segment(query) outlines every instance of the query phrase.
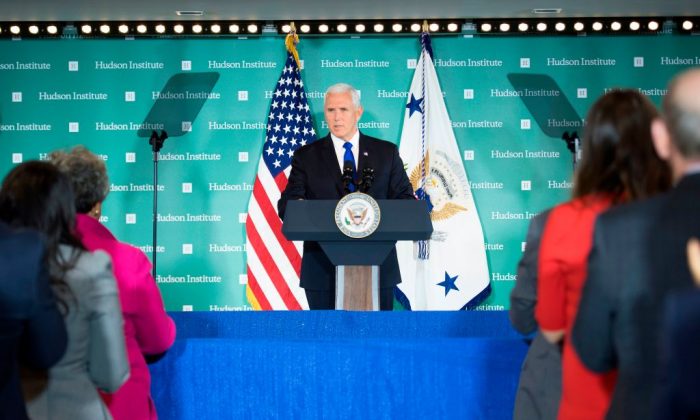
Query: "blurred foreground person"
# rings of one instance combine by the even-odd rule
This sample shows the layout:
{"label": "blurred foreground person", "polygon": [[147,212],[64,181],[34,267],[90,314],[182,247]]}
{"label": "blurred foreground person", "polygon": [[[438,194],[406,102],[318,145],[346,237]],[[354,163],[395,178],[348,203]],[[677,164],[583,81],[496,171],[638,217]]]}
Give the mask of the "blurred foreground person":
{"label": "blurred foreground person", "polygon": [[[651,137],[651,123],[658,114],[652,103],[636,90],[612,90],[597,100],[589,111],[582,144],[582,157],[575,174],[573,199],[554,208],[549,215],[541,241],[538,270],[538,297],[536,316],[543,335],[552,343],[563,342],[562,361],[562,393],[558,419],[602,419],[607,411],[616,381],[615,371],[600,375],[591,371],[582,364],[570,341],[571,330],[578,308],[581,291],[587,274],[587,258],[590,250],[594,223],[598,215],[612,206],[648,197],[669,189],[671,176],[669,168],[655,153]],[[591,340],[599,339],[594,335]]]}
{"label": "blurred foreground person", "polygon": [[157,418],[156,409],[150,396],[150,375],[144,355],[155,355],[163,353],[173,344],[176,333],[175,324],[165,311],[163,301],[156,283],[151,274],[151,264],[145,254],[134,246],[121,242],[99,221],[103,203],[109,191],[109,182],[104,161],[81,145],[67,152],[56,151],[50,154],[50,161],[69,177],[75,193],[75,208],[77,212],[77,235],[88,250],[104,250],[111,256],[124,318],[124,331],[131,372],[130,379],[115,393],[102,395],[115,420],[144,420]]}
{"label": "blurred foreground person", "polygon": [[33,375],[24,382],[27,401],[27,411],[32,419],[57,419],[80,420],[109,419],[110,415],[96,388],[113,392],[127,380],[129,372],[122,330],[122,321],[115,280],[112,275],[109,256],[104,253],[93,253],[86,251],[72,233],[74,222],[73,194],[68,178],[47,162],[30,161],[17,166],[6,176],[0,191],[0,219],[13,226],[33,228],[41,233],[46,244],[49,273],[53,290],[59,299],[64,310],[64,320],[68,335],[68,344],[65,354],[58,363],[49,370],[47,383],[38,375]]}
{"label": "blurred foreground person", "polygon": [[27,415],[20,385],[19,368],[20,361],[30,367],[38,369],[47,369],[60,360],[66,350],[67,338],[63,318],[58,309],[56,300],[50,288],[43,243],[39,235],[31,230],[13,231],[5,223],[0,223],[0,419],[26,419]]}
{"label": "blurred foreground person", "polygon": [[537,301],[537,275],[539,248],[542,234],[550,209],[547,209],[531,219],[526,237],[526,246],[518,265],[516,283],[511,292],[509,316],[513,327],[519,332],[526,335],[536,332],[522,366],[514,402],[513,420],[556,420],[561,396],[561,347],[546,340],[539,329],[535,316],[535,309]]}
{"label": "blurred foreground person", "polygon": [[655,406],[655,418],[659,420],[664,419],[700,419],[700,241],[693,237],[687,244],[688,263],[695,282],[695,287],[671,292],[666,302],[661,333],[662,337],[660,383],[656,391]]}
{"label": "blurred foreground person", "polygon": [[686,245],[689,237],[700,236],[700,113],[700,69],[683,72],[672,82],[662,105],[663,119],[657,117],[651,126],[656,153],[670,164],[676,185],[669,192],[650,199],[616,208],[598,218],[589,259],[589,270],[573,332],[573,343],[582,361],[591,369],[602,372],[618,369],[619,376],[608,415],[608,419],[652,419],[652,402],[658,377],[660,354],[661,321],[664,301],[671,291],[690,288],[693,283],[687,264]]}

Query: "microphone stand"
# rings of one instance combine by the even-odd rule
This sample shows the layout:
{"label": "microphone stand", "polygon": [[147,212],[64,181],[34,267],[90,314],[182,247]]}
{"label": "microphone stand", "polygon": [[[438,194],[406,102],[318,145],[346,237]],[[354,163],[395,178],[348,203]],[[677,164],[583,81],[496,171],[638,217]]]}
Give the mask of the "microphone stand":
{"label": "microphone stand", "polygon": [[350,186],[353,181],[353,166],[351,162],[345,162],[343,168],[342,179],[344,190],[344,195],[350,194]]}
{"label": "microphone stand", "polygon": [[153,200],[153,226],[152,233],[153,231],[152,268],[152,275],[154,279],[156,278],[157,268],[157,218],[158,214],[157,209],[158,181],[158,170],[159,152],[168,136],[164,130],[161,130],[160,136],[155,130],[153,130],[148,143],[152,146],[153,160],[153,177],[154,181]]}
{"label": "microphone stand", "polygon": [[569,132],[564,132],[562,136],[562,140],[566,142],[568,150],[572,153],[572,159],[573,169],[575,170],[578,162],[581,156],[580,140],[576,131],[573,131],[570,135]]}
{"label": "microphone stand", "polygon": [[366,193],[371,188],[374,178],[374,168],[364,168],[362,172],[362,177],[360,183],[360,192]]}

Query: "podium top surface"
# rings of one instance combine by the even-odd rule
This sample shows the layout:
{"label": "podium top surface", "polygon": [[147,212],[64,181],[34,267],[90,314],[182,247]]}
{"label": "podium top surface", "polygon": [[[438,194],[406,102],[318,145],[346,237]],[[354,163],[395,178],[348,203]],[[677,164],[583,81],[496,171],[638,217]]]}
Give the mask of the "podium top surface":
{"label": "podium top surface", "polygon": [[351,238],[342,233],[336,225],[334,215],[338,200],[294,200],[288,202],[282,231],[288,240],[319,241],[382,241],[415,240],[429,239],[433,230],[428,211],[426,202],[418,200],[377,200],[381,212],[380,221],[376,231],[365,238]]}

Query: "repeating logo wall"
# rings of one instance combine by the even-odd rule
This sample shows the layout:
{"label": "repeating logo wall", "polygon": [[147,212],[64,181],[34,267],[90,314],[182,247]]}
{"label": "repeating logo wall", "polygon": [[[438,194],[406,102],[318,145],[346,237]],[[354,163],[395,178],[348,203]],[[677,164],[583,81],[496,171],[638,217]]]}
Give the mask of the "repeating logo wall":
{"label": "repeating logo wall", "polygon": [[[45,158],[51,150],[83,144],[106,160],[111,181],[110,193],[105,203],[102,222],[118,236],[152,255],[153,163],[148,138],[150,130],[169,130],[158,166],[158,274],[156,278],[169,310],[246,310],[245,224],[247,207],[265,135],[267,114],[286,54],[281,36],[242,39],[131,40],[45,40],[0,41],[0,155],[0,177],[18,162]],[[676,72],[699,63],[700,38],[671,36],[647,37],[467,38],[433,37],[436,68],[461,155],[446,157],[451,163],[464,165],[482,222],[491,278],[492,294],[478,309],[506,309],[529,219],[540,211],[570,197],[573,157],[562,137],[585,130],[585,115],[592,102],[607,90],[619,87],[637,88],[658,104],[666,93],[666,83]],[[342,80],[360,89],[365,112],[359,126],[369,135],[399,142],[406,100],[420,47],[417,36],[302,39],[298,49],[305,64],[302,75],[317,133],[326,135],[322,104],[325,87]],[[151,117],[158,111],[170,116],[175,132]]]}

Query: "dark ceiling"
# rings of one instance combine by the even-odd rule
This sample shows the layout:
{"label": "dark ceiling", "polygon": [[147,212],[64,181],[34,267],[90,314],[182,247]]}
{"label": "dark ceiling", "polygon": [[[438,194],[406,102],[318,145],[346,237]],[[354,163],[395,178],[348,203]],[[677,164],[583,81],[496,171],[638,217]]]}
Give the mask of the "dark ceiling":
{"label": "dark ceiling", "polygon": [[[291,1],[269,0],[242,1],[198,0],[120,0],[116,1],[98,0],[4,0],[1,21],[12,21],[161,20],[301,20],[375,19],[474,18],[581,17],[619,16],[642,17],[700,16],[700,1],[694,0],[526,0],[493,0],[485,1],[465,0],[461,1],[447,0],[418,1],[414,0],[357,0],[351,1],[305,0]],[[200,17],[180,17],[175,13],[179,11],[203,11],[204,15]],[[562,9],[559,14],[539,15],[532,11],[539,8]]]}

